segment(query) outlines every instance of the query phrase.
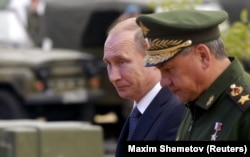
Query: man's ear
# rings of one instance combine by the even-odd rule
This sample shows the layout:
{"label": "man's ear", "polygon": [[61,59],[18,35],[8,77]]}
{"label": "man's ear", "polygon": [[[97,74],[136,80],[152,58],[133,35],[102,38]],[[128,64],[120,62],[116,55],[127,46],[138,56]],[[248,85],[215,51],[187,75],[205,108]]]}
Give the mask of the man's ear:
{"label": "man's ear", "polygon": [[211,63],[211,59],[212,55],[211,57],[211,52],[209,48],[204,44],[200,44],[196,46],[196,51],[200,58],[200,60],[202,63],[202,67],[205,69],[209,67]]}

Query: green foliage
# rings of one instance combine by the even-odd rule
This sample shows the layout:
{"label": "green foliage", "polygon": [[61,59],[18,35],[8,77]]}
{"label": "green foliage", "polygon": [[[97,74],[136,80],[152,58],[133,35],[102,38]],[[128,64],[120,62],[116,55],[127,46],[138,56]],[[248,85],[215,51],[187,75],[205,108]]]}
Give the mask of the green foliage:
{"label": "green foliage", "polygon": [[243,9],[241,13],[240,21],[235,22],[227,29],[222,32],[222,37],[225,43],[225,47],[228,53],[228,55],[231,55],[236,56],[241,59],[250,59],[250,24],[248,20],[248,13],[246,9]]}

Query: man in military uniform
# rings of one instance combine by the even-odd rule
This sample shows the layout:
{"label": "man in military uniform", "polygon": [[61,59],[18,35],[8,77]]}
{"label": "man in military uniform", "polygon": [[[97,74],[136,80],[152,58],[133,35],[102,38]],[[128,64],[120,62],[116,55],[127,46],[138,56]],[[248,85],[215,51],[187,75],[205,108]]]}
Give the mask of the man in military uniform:
{"label": "man in military uniform", "polygon": [[219,24],[226,20],[228,16],[226,12],[222,11],[181,10],[172,11],[137,16],[136,22],[141,28],[147,43],[147,55],[145,59],[145,66],[149,67],[154,66],[158,67],[161,72],[161,85],[169,87],[189,109],[178,131],[177,140],[200,140],[204,141],[229,140],[250,140],[250,76],[244,70],[239,60],[235,57],[227,56],[223,42],[220,38]]}

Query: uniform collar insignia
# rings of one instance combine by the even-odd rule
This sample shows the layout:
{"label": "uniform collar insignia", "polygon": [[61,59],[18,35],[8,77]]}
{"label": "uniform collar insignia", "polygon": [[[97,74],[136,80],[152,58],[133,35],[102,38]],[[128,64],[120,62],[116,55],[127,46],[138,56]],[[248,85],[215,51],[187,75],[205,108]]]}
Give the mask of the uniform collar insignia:
{"label": "uniform collar insignia", "polygon": [[238,102],[239,103],[242,105],[244,105],[245,102],[250,100],[249,95],[248,93],[247,95],[243,96],[242,95]]}
{"label": "uniform collar insignia", "polygon": [[242,93],[243,89],[243,87],[241,86],[237,86],[234,84],[233,84],[229,87],[232,89],[231,94],[232,96],[236,96]]}
{"label": "uniform collar insignia", "polygon": [[213,94],[212,97],[211,95],[208,101],[207,100],[206,106],[210,106],[212,103],[214,99],[214,98]]}

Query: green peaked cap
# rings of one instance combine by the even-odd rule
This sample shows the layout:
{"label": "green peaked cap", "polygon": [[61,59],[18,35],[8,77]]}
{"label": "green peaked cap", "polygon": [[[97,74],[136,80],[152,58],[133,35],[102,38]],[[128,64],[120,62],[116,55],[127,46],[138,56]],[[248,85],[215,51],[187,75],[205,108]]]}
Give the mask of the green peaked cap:
{"label": "green peaked cap", "polygon": [[147,55],[145,61],[145,66],[153,66],[158,65],[173,58],[176,55],[184,48],[195,44],[202,43],[214,40],[220,37],[219,24],[227,19],[228,15],[225,11],[205,10],[175,10],[173,11],[169,11],[158,13],[147,14],[143,14],[139,15],[136,19],[137,24],[139,25],[143,33],[148,47],[147,50]]}

